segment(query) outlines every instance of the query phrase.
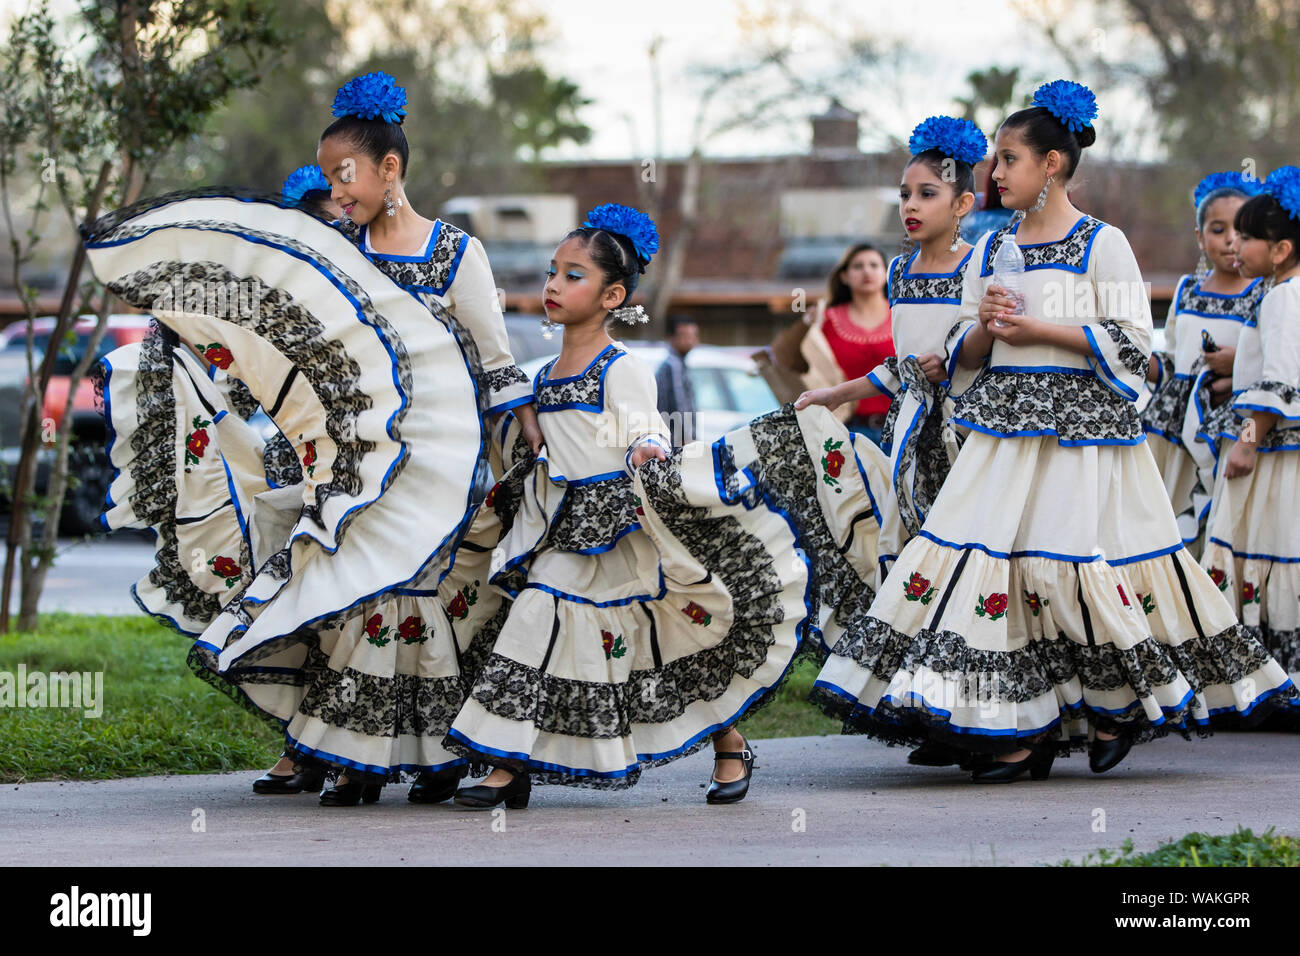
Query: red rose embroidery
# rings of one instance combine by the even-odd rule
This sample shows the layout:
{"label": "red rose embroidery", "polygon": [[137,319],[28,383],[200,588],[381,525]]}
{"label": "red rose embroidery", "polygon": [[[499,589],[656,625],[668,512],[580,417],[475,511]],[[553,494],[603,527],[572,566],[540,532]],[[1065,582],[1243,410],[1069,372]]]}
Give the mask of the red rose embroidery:
{"label": "red rose embroidery", "polygon": [[201,428],[191,433],[187,441],[187,450],[197,458],[202,458],[207,447],[210,441],[208,434],[205,429]]}
{"label": "red rose embroidery", "polygon": [[612,658],[616,659],[624,656],[627,649],[622,634],[616,638],[610,632],[602,630],[602,644],[607,661]]}
{"label": "red rose embroidery", "polygon": [[495,494],[500,486],[498,482],[491,488],[486,497],[484,502],[485,506],[490,508],[494,506]]}
{"label": "red rose embroidery", "polygon": [[213,566],[214,570],[220,575],[224,577],[238,577],[241,573],[241,567],[232,559],[225,556],[219,556],[214,559]]}
{"label": "red rose embroidery", "polygon": [[1244,582],[1242,590],[1242,599],[1243,603],[1255,603],[1259,601],[1259,595],[1256,586],[1250,582]]}
{"label": "red rose embroidery", "polygon": [[924,605],[928,605],[932,599],[936,589],[930,586],[930,580],[924,577],[918,572],[913,572],[905,586],[905,599],[909,601],[919,601]]}
{"label": "red rose embroidery", "polygon": [[1221,591],[1226,591],[1227,587],[1227,582],[1226,573],[1218,567],[1209,569],[1208,573],[1212,581],[1219,587]]}
{"label": "red rose embroidery", "polygon": [[228,369],[233,361],[233,354],[225,347],[218,343],[213,343],[206,346],[204,353],[205,359],[211,364],[223,370]]}
{"label": "red rose embroidery", "polygon": [[317,459],[316,447],[314,441],[306,441],[303,457],[303,466],[309,476],[314,477],[314,464]]}
{"label": "red rose embroidery", "polygon": [[614,637],[610,632],[602,630],[602,645],[607,657],[608,657],[613,647],[614,641]]}
{"label": "red rose embroidery", "polygon": [[1117,585],[1117,590],[1122,601],[1125,607],[1131,607],[1131,604],[1122,586],[1123,585]]}
{"label": "red rose embroidery", "polygon": [[706,626],[710,624],[711,620],[711,615],[706,612],[705,609],[692,600],[686,607],[681,610],[695,623]]}
{"label": "red rose embroidery", "polygon": [[1005,615],[1009,604],[1008,594],[1003,593],[993,593],[986,597],[981,595],[975,610],[976,615],[982,617],[987,616],[991,620],[996,620]]}
{"label": "red rose embroidery", "polygon": [[1041,609],[1051,603],[1050,601],[1041,597],[1035,592],[1024,591],[1024,596],[1025,602],[1035,617],[1039,616]]}
{"label": "red rose embroidery", "polygon": [[832,451],[826,457],[826,471],[833,477],[839,477],[842,468],[845,462],[844,455],[838,451]]}
{"label": "red rose embroidery", "polygon": [[378,636],[382,622],[382,614],[375,614],[365,623],[365,631],[370,637],[374,637]]}
{"label": "red rose embroidery", "polygon": [[422,621],[418,616],[408,616],[399,626],[398,631],[399,637],[407,641],[412,641],[418,638],[423,630]]}
{"label": "red rose embroidery", "polygon": [[452,599],[448,606],[448,612],[454,617],[458,619],[462,619],[467,615],[468,611],[467,603],[464,595],[458,592]]}
{"label": "red rose embroidery", "polygon": [[639,516],[644,517],[643,503],[639,496],[634,495],[635,505],[635,513]]}
{"label": "red rose embroidery", "polygon": [[368,642],[380,647],[386,646],[392,639],[389,635],[392,628],[382,625],[382,614],[376,613],[369,618],[364,627]]}

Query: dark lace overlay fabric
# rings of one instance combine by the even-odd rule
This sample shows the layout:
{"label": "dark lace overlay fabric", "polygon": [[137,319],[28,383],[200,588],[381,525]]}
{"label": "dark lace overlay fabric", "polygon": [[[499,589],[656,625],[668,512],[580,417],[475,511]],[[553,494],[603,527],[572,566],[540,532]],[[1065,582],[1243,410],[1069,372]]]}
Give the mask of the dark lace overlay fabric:
{"label": "dark lace overlay fabric", "polygon": [[1145,431],[1159,434],[1173,444],[1183,445],[1181,434],[1188,406],[1191,400],[1196,378],[1204,367],[1204,358],[1198,358],[1189,377],[1167,375],[1143,411],[1140,417]]}
{"label": "dark lace overlay fabric", "polygon": [[[923,403],[924,411],[916,429],[910,434],[899,452],[899,475],[911,474],[915,465],[915,481],[906,494],[898,493],[900,516],[909,535],[916,536],[952,467],[943,443],[943,430],[945,423],[944,400],[946,395],[942,386],[929,381],[914,358],[909,357],[900,362],[900,375],[907,389]],[[891,437],[891,447],[901,435]]]}
{"label": "dark lace overlay fabric", "polygon": [[605,548],[630,530],[639,527],[631,475],[620,475],[614,478],[577,486],[569,486],[550,528],[549,544],[557,549],[578,552]]}
{"label": "dark lace overlay fabric", "polygon": [[1188,280],[1180,286],[1177,312],[1192,312],[1202,315],[1238,319],[1243,321],[1255,314],[1259,304],[1267,290],[1264,282],[1259,282],[1242,295],[1230,297],[1206,294],[1200,290],[1198,283]]}
{"label": "dark lace overlay fabric", "polygon": [[[1062,266],[1077,272],[1084,272],[1091,243],[1095,234],[1106,224],[1092,217],[1086,217],[1067,237],[1055,242],[1020,247],[1027,269],[1050,266]],[[986,247],[980,277],[992,276],[992,259],[1002,239],[1011,233],[1012,224],[1000,228],[993,233]]]}
{"label": "dark lace overlay fabric", "polygon": [[955,419],[998,434],[1043,433],[1057,436],[1059,440],[1077,443],[1133,443],[1144,435],[1135,405],[1118,396],[1093,375],[1058,372],[1021,373],[992,370],[985,373],[955,401]]}
{"label": "dark lace overlay fabric", "polygon": [[[1085,692],[1130,691],[1134,700],[1151,696],[1155,686],[1166,685],[1182,675],[1195,692],[1243,680],[1269,662],[1269,653],[1238,624],[1212,637],[1190,639],[1177,646],[1161,644],[1151,636],[1129,650],[1110,644],[1088,644],[1059,633],[1054,640],[1043,637],[1014,650],[996,651],[971,647],[959,633],[925,630],[910,636],[871,616],[855,623],[833,650],[834,655],[849,658],[886,684],[900,671],[914,674],[923,667],[953,683],[962,700],[985,707],[1026,702],[1065,687],[1077,679]],[[891,743],[919,744],[935,738],[961,745],[962,749],[1001,753],[1019,749],[1022,739],[954,732],[943,715],[898,706],[884,699],[871,711],[820,687],[813,692],[813,700],[829,714],[844,721],[845,733],[864,733]],[[1085,704],[1079,711],[1061,711],[1064,720],[1086,716],[1101,729],[1121,733],[1140,743],[1176,731],[1188,736],[1181,724],[1190,715],[1190,701],[1180,710],[1165,713],[1165,723],[1153,725],[1139,706],[1119,715],[1091,711]]]}
{"label": "dark lace overlay fabric", "polygon": [[[664,723],[679,717],[692,702],[720,698],[737,677],[749,677],[764,663],[775,641],[774,628],[783,621],[779,579],[768,547],[729,516],[710,516],[706,510],[689,505],[681,488],[678,456],[666,462],[650,461],[640,470],[647,496],[669,531],[731,594],[734,618],[728,633],[718,644],[648,669],[634,670],[625,684],[565,679],[494,653],[488,658],[470,695],[492,714],[514,720],[532,722],[541,732],[592,739],[611,739],[628,736],[634,723]],[[554,769],[530,769],[534,781],[607,789],[622,788],[636,784],[642,767],[664,763],[709,744],[707,735],[680,754],[641,763],[619,778],[595,778]],[[654,617],[664,605],[652,601],[639,606],[646,615],[646,633],[653,633]],[[443,745],[474,760],[475,753],[450,738]],[[771,692],[752,705],[749,711],[770,699]],[[674,606],[665,613],[681,613]]]}
{"label": "dark lace overlay fabric", "polygon": [[538,409],[550,407],[562,407],[574,405],[597,411],[604,410],[604,387],[605,371],[611,363],[627,353],[623,350],[612,346],[602,353],[582,375],[553,382],[546,381],[554,362],[546,365],[536,381],[535,392]]}
{"label": "dark lace overlay fabric", "polygon": [[890,280],[890,297],[892,302],[915,300],[928,300],[939,299],[959,303],[962,299],[964,270],[958,270],[954,275],[924,276],[907,276],[906,271],[907,264],[904,257],[898,257],[894,263]]}
{"label": "dark lace overlay fabric", "polygon": [[[397,261],[366,253],[376,266],[401,286],[418,291],[442,295],[446,294],[455,278],[455,269],[470,238],[463,231],[447,222],[440,222],[436,239],[427,259],[416,261]],[[344,230],[354,242],[361,243],[360,229],[353,228]]]}
{"label": "dark lace overlay fabric", "polygon": [[[1208,413],[1202,423],[1198,436],[1210,440],[1215,446],[1223,438],[1238,440],[1245,419],[1239,417],[1235,404],[1229,401],[1218,406]],[[1300,427],[1280,427],[1280,422],[1265,434],[1257,438],[1256,447],[1261,452],[1270,451],[1296,444]]]}

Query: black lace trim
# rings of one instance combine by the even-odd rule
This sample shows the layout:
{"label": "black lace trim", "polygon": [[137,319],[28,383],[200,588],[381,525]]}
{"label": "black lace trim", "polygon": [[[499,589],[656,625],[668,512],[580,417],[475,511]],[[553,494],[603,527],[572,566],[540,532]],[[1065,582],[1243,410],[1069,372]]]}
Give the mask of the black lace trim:
{"label": "black lace trim", "polygon": [[1263,391],[1277,396],[1282,402],[1290,404],[1295,403],[1300,399],[1300,389],[1290,383],[1274,381],[1260,381],[1251,384],[1246,391]]}
{"label": "black lace trim", "polygon": [[1130,340],[1119,325],[1114,320],[1106,319],[1101,322],[1102,326],[1116,345],[1120,363],[1132,374],[1145,379],[1147,373],[1149,356]]}
{"label": "black lace trim", "polygon": [[[438,295],[445,295],[455,278],[455,271],[462,248],[468,242],[469,236],[457,227],[444,221],[439,221],[437,237],[428,259],[415,262],[386,259],[363,249],[364,253],[378,268],[401,286]],[[359,229],[350,233],[353,240],[359,244],[361,238]]]}
{"label": "black lace trim", "polygon": [[530,381],[526,374],[516,365],[512,365],[484,371],[481,376],[482,385],[488,391],[493,393],[501,391],[515,385],[530,385]]}
{"label": "black lace trim", "polygon": [[1257,283],[1253,289],[1239,296],[1227,297],[1215,296],[1203,293],[1193,279],[1183,281],[1180,290],[1177,308],[1177,313],[1190,312],[1219,316],[1226,318],[1248,318],[1253,315],[1267,290],[1263,282]]}
{"label": "black lace trim", "polygon": [[[1237,683],[1272,660],[1267,651],[1238,624],[1211,637],[1191,639],[1178,646],[1164,645],[1150,637],[1129,650],[1111,644],[1087,645],[1060,634],[1056,640],[1036,639],[1013,651],[990,651],[971,647],[955,632],[922,630],[914,636],[898,631],[879,619],[867,616],[843,636],[831,653],[851,659],[887,684],[900,670],[915,674],[920,666],[960,681],[959,692],[971,701],[1016,703],[1030,700],[1076,679],[1085,690],[1110,691],[1132,688],[1136,700],[1152,696],[1152,685],[1170,684],[1181,673],[1196,694],[1210,686]],[[845,733],[864,733],[890,743],[919,744],[935,736],[968,750],[1007,754],[1021,747],[1024,741],[953,732],[940,715],[916,712],[882,700],[873,713],[823,688],[816,688],[810,698],[830,715],[843,721]],[[1166,712],[1163,724],[1152,724],[1139,706],[1120,716],[1091,711],[1085,703],[1080,711],[1061,711],[1063,721],[1085,716],[1103,731],[1124,733],[1140,743],[1175,732],[1188,736],[1182,724],[1190,715],[1190,704],[1173,713]],[[1292,688],[1261,701],[1254,711],[1265,710],[1297,695]]]}
{"label": "black lace trim", "polygon": [[618,538],[638,526],[637,505],[631,475],[620,475],[615,478],[569,487],[550,527],[548,540],[550,545],[560,550],[581,551],[608,547]]}
{"label": "black lace trim", "polygon": [[1300,670],[1300,629],[1276,629],[1266,626],[1245,626],[1246,632],[1261,643],[1289,674]]}
{"label": "black lace trim", "polygon": [[[1083,271],[1093,235],[1106,224],[1092,217],[1087,217],[1069,236],[1055,242],[1020,247],[1027,268],[1055,265],[1062,266],[1078,271]],[[992,275],[991,261],[1002,238],[1010,234],[1014,224],[1007,224],[994,232],[987,243],[980,275],[986,277]]]}
{"label": "black lace trim", "polygon": [[1145,431],[1159,433],[1173,444],[1182,445],[1181,433],[1191,399],[1196,377],[1204,366],[1204,358],[1198,358],[1190,377],[1182,378],[1168,373],[1140,416]]}
{"label": "black lace trim", "polygon": [[946,394],[942,386],[929,381],[914,358],[907,357],[900,364],[900,376],[909,391],[923,403],[926,409],[920,426],[899,452],[898,475],[910,474],[914,464],[916,469],[913,487],[907,495],[897,494],[900,517],[909,536],[915,536],[929,513],[950,470],[951,464],[943,443],[943,430],[945,423],[944,401]]}
{"label": "black lace trim", "polygon": [[1093,375],[1047,372],[1020,373],[997,371],[986,372],[955,401],[955,417],[995,433],[1009,435],[1024,432],[1045,432],[1073,442],[1106,441],[1132,442],[1143,435],[1141,422],[1133,404],[1116,395]]}
{"label": "black lace trim", "polygon": [[895,259],[890,282],[890,292],[891,302],[912,299],[947,299],[959,302],[962,297],[964,273],[964,268],[952,275],[919,277],[906,275],[907,260],[901,256]]}
{"label": "black lace trim", "polygon": [[278,431],[263,447],[263,465],[267,480],[280,487],[287,487],[299,484],[304,481],[301,463],[291,443]]}
{"label": "black lace trim", "polygon": [[[1197,435],[1209,438],[1216,447],[1219,440],[1226,437],[1235,440],[1239,439],[1241,430],[1245,420],[1237,415],[1233,401],[1227,401],[1208,412]],[[1297,430],[1293,428],[1275,426],[1261,437],[1257,437],[1256,446],[1259,451],[1268,451],[1292,444]]]}
{"label": "black lace trim", "polygon": [[261,405],[245,384],[237,379],[229,378],[222,386],[218,386],[224,392],[227,407],[241,419],[247,421]]}
{"label": "black lace trim", "polygon": [[584,374],[571,380],[557,383],[544,382],[554,362],[547,364],[538,378],[535,392],[538,409],[576,404],[603,410],[604,373],[609,364],[626,353],[621,349],[611,346],[591,366]]}

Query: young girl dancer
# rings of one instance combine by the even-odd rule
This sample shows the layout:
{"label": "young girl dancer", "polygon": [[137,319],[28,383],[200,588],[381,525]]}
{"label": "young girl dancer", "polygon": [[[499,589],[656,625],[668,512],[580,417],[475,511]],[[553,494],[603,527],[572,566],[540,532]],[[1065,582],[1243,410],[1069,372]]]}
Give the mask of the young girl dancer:
{"label": "young girl dancer", "polygon": [[1258,279],[1243,278],[1234,267],[1232,247],[1235,240],[1234,217],[1244,201],[1258,191],[1258,182],[1231,171],[1207,175],[1194,190],[1197,241],[1202,251],[1196,274],[1182,277],[1177,285],[1165,328],[1167,352],[1152,354],[1149,380],[1155,383],[1155,395],[1142,413],[1143,426],[1175,511],[1184,544],[1198,556],[1213,483],[1214,456],[1207,444],[1194,440],[1212,406],[1221,403],[1232,391],[1232,366],[1241,327],[1253,314],[1264,289]]}
{"label": "young girl dancer", "polygon": [[[949,366],[944,341],[956,322],[964,275],[973,248],[961,239],[960,222],[974,204],[974,168],[985,156],[988,141],[972,123],[950,117],[930,117],[913,129],[909,144],[913,156],[902,173],[899,212],[910,241],[918,247],[908,255],[896,257],[889,266],[888,292],[896,355],[863,377],[829,388],[806,392],[794,403],[797,410],[816,403],[833,408],[843,402],[881,394],[893,398],[881,445],[890,455],[891,493],[883,504],[880,543],[881,574],[886,574],[905,542],[919,532],[958,451],[956,437],[945,424],[953,409],[948,395],[949,381],[955,372],[960,384],[969,384],[971,374]],[[909,755],[910,763],[944,767],[957,762],[962,754],[942,744],[931,741]]]}
{"label": "young girl dancer", "polygon": [[1264,181],[1263,194],[1250,199],[1236,213],[1233,255],[1243,276],[1262,277],[1267,289],[1254,320],[1242,332],[1232,372],[1237,389],[1230,413],[1216,413],[1217,433],[1223,444],[1202,565],[1237,610],[1243,623],[1292,674],[1300,670],[1300,520],[1300,389],[1300,243],[1300,169],[1289,165],[1276,170]]}
{"label": "young girl dancer", "polygon": [[[1122,232],[1074,209],[1064,188],[1094,136],[1095,99],[1089,89],[1064,80],[1040,87],[1030,108],[1009,115],[997,133],[995,180],[1007,207],[1025,211],[1024,219],[979,240],[965,276],[959,326],[950,338],[953,360],[984,373],[956,402],[956,421],[972,429],[919,535],[906,545],[866,617],[850,626],[819,676],[814,693],[828,708],[868,734],[915,743],[933,739],[998,758],[972,774],[981,783],[1047,777],[1057,745],[1067,746],[1080,717],[1094,724],[1090,768],[1103,773],[1121,760],[1133,743],[1207,721],[1212,711],[1227,707],[1254,716],[1262,702],[1296,694],[1285,672],[1239,624],[1218,589],[1186,552],[1132,403],[1147,374],[1151,321],[1138,266]],[[1023,314],[992,278],[992,256],[1000,241],[1018,241],[1026,259]]]}
{"label": "young girl dancer", "polygon": [[624,305],[659,242],[652,222],[634,209],[607,204],[597,208],[556,249],[545,284],[545,314],[564,328],[562,354],[539,373],[533,386],[547,441],[530,472],[499,485],[486,508],[511,501],[490,582],[514,598],[488,660],[448,735],[447,747],[471,760],[496,766],[482,784],[457,791],[456,802],[468,807],[527,806],[532,780],[605,788],[634,785],[642,767],[669,761],[714,740],[718,767],[706,797],[710,803],[732,803],[746,795],[754,752],[733,725],[780,682],[808,626],[807,572],[786,519],[712,454],[667,456],[670,440],[657,410],[654,375],[608,335],[607,319],[635,313]]}

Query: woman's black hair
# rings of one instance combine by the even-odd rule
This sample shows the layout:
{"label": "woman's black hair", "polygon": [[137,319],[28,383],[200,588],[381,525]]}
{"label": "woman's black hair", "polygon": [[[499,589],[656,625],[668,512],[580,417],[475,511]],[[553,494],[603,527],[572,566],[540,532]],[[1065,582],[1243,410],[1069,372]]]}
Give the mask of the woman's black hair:
{"label": "woman's black hair", "polygon": [[1300,258],[1300,221],[1291,217],[1274,196],[1264,193],[1250,198],[1238,209],[1234,221],[1236,231],[1246,237],[1262,239],[1272,242],[1290,240],[1293,247],[1292,258]]}
{"label": "woman's black hair", "polygon": [[337,217],[326,207],[331,199],[331,190],[309,190],[303,194],[296,206],[309,214],[326,221],[331,221]]}
{"label": "woman's black hair", "polygon": [[905,169],[918,162],[922,163],[944,182],[949,182],[954,187],[957,198],[966,192],[975,193],[974,169],[971,165],[944,154],[936,149],[929,149],[913,155],[906,165]]}
{"label": "woman's black hair", "polygon": [[353,116],[342,116],[329,125],[321,135],[320,143],[334,136],[341,136],[377,164],[390,152],[396,153],[400,160],[399,176],[405,179],[409,156],[409,146],[401,125],[397,123],[390,123],[380,119],[368,120]]}
{"label": "woman's black hair", "polygon": [[828,282],[828,306],[834,306],[844,304],[852,301],[852,292],[841,276],[842,272],[846,270],[856,256],[864,252],[874,252],[879,256],[887,269],[888,261],[884,255],[876,246],[866,242],[859,242],[851,246],[846,252],[830,275]]}
{"label": "woman's black hair", "polygon": [[1054,149],[1068,158],[1069,164],[1063,178],[1069,180],[1078,168],[1082,149],[1092,145],[1095,141],[1096,135],[1093,127],[1088,126],[1075,133],[1062,124],[1046,107],[1030,107],[1013,113],[1002,122],[1001,128],[1019,130],[1022,137],[1034,152],[1041,156]]}
{"label": "woman's black hair", "polygon": [[617,283],[623,285],[626,293],[620,307],[628,304],[637,286],[638,276],[644,272],[645,267],[638,258],[630,239],[624,236],[591,226],[583,226],[569,232],[562,241],[574,238],[582,240],[595,265],[603,273],[605,289]]}
{"label": "woman's black hair", "polygon": [[1248,194],[1242,190],[1229,186],[1216,188],[1205,195],[1196,208],[1196,228],[1203,231],[1210,206],[1221,198],[1235,198],[1248,199]]}

